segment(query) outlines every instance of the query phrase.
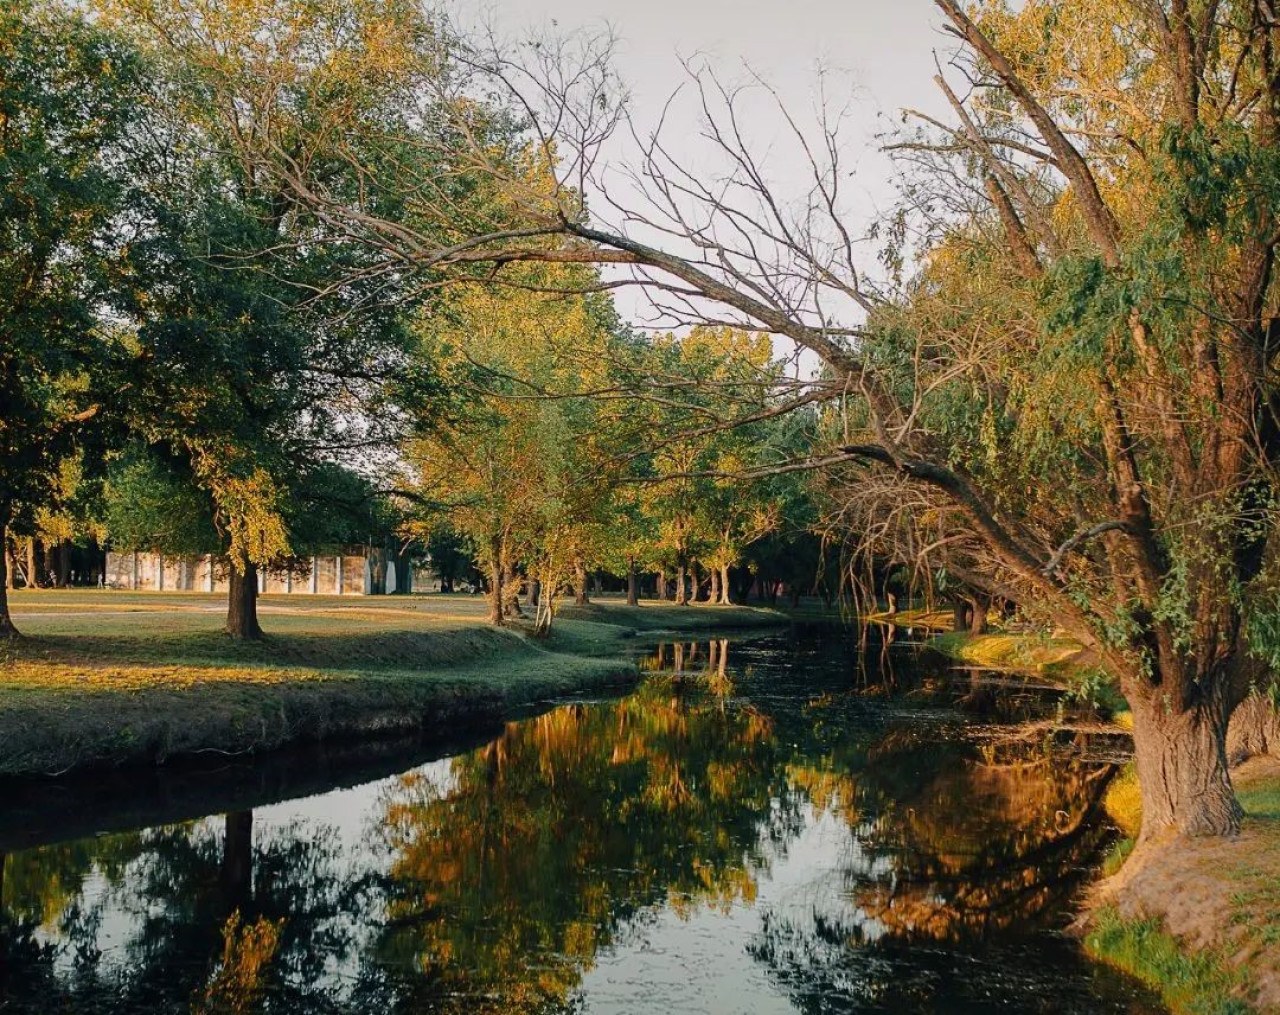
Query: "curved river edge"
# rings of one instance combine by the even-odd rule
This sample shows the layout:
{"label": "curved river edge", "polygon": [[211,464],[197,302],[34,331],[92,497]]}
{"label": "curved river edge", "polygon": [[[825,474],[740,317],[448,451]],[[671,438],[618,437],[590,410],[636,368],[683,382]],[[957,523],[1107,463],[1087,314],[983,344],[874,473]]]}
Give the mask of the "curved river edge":
{"label": "curved river edge", "polygon": [[[1141,820],[1141,806],[1132,765],[1125,767],[1108,792],[1106,808],[1122,835],[1104,864],[1101,879],[1086,893],[1083,912],[1075,927],[1091,955],[1134,975],[1156,989],[1173,1012],[1200,1015],[1244,1015],[1249,1012],[1280,1013],[1280,714],[1268,700],[1255,695],[1233,715],[1227,746],[1234,785],[1246,815],[1241,835],[1231,840],[1174,839],[1152,842],[1133,852]],[[1069,688],[1094,669],[1081,646],[1063,639],[1031,634],[946,632],[931,639],[930,646],[955,662],[1000,672],[1037,675]],[[1126,706],[1110,690],[1111,701],[1100,702],[1120,728],[1131,728]],[[897,626],[939,627],[940,615],[909,616],[891,621]]]}
{"label": "curved river edge", "polygon": [[298,650],[298,639],[268,635],[246,658],[237,658],[227,639],[210,653],[208,638],[190,653],[182,642],[165,643],[163,651],[132,655],[112,644],[101,659],[75,649],[76,638],[25,638],[0,658],[0,784],[159,766],[174,762],[235,758],[309,744],[394,738],[441,739],[493,725],[522,708],[564,696],[631,687],[641,675],[634,661],[621,657],[625,639],[671,631],[739,633],[787,626],[791,620],[776,611],[751,607],[592,606],[566,608],[549,638],[533,640],[519,621],[502,631],[477,622],[446,631],[400,630],[373,633],[351,646],[351,657],[316,659]]}

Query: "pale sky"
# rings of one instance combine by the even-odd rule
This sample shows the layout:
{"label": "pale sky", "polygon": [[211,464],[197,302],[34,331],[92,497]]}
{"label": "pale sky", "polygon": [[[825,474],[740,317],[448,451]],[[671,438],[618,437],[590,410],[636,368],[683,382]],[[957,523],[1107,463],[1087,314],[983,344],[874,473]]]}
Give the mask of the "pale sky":
{"label": "pale sky", "polygon": [[[945,103],[933,82],[935,49],[945,56],[954,43],[940,31],[941,15],[929,0],[586,0],[454,0],[461,11],[487,10],[491,21],[512,32],[523,26],[554,27],[560,32],[610,25],[620,40],[617,67],[630,90],[633,119],[642,130],[652,126],[672,90],[684,79],[679,57],[706,59],[730,82],[743,80],[747,64],[775,87],[791,109],[802,113],[815,107],[818,65],[828,70],[828,97],[842,105],[851,100],[842,161],[853,173],[845,185],[855,233],[893,201],[892,167],[875,136],[901,123],[901,109],[910,106],[945,118]],[[806,187],[800,152],[782,132],[778,119],[763,105],[756,124],[758,146],[769,153],[768,167],[780,189]],[[687,146],[690,163],[701,169],[695,109],[677,110],[673,136],[677,146]],[[634,320],[643,317],[634,294],[619,294],[619,309]],[[625,160],[623,152],[605,149],[610,158]]]}

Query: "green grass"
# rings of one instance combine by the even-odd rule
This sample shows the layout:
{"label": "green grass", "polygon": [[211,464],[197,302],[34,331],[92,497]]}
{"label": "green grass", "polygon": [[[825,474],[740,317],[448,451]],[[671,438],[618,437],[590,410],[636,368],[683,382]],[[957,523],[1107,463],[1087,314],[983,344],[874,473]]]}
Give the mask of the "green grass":
{"label": "green grass", "polygon": [[530,639],[521,624],[501,631],[484,624],[484,600],[468,596],[359,597],[263,596],[259,614],[267,636],[260,642],[233,641],[222,632],[225,602],[214,594],[75,591],[17,593],[12,600],[23,639],[0,647],[0,775],[52,773],[93,765],[164,761],[167,757],[212,752],[232,754],[269,749],[299,740],[421,729],[443,729],[494,718],[518,705],[632,679],[637,667],[619,657],[623,640],[641,631],[741,629],[785,622],[774,612],[747,608],[599,605],[567,609],[549,639]]}
{"label": "green grass", "polygon": [[1086,937],[1086,947],[1094,956],[1129,973],[1159,991],[1164,1001],[1176,1015],[1248,1015],[1253,1009],[1245,1002],[1231,995],[1243,982],[1241,974],[1227,966],[1220,955],[1208,952],[1186,953],[1174,938],[1162,930],[1155,920],[1126,920],[1112,907],[1096,913],[1092,932]]}

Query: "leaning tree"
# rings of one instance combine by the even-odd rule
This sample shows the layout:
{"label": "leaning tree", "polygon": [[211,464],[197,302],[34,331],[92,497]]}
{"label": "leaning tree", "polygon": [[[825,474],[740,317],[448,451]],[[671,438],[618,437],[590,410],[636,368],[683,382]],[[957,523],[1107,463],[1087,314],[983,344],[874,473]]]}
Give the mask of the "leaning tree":
{"label": "leaning tree", "polygon": [[[1277,579],[1273,466],[1277,458],[1271,379],[1274,247],[1279,241],[1277,20],[1259,0],[1089,0],[962,4],[936,0],[957,45],[937,79],[953,113],[895,141],[910,168],[903,212],[878,234],[890,247],[877,283],[846,197],[848,152],[840,113],[821,109],[814,120],[793,115],[759,79],[735,88],[692,66],[689,83],[709,161],[661,122],[647,133],[628,121],[609,64],[608,41],[580,36],[507,51],[488,40],[453,47],[414,83],[413,98],[454,129],[420,132],[423,146],[473,133],[477,96],[504,94],[524,133],[509,135],[554,159],[561,176],[552,192],[523,185],[511,147],[475,143],[450,163],[463,173],[503,180],[503,198],[486,218],[438,175],[406,180],[401,215],[381,216],[353,193],[334,190],[268,138],[243,137],[243,157],[384,258],[389,271],[501,271],[514,260],[585,261],[630,266],[631,276],[675,322],[728,323],[787,337],[822,360],[823,373],[800,398],[835,405],[830,446],[774,469],[846,469],[888,497],[907,489],[915,520],[938,529],[965,581],[1048,619],[1081,641],[1118,679],[1133,708],[1146,840],[1158,833],[1231,834],[1241,823],[1223,748],[1227,720],[1276,657]],[[801,194],[779,185],[756,127],[765,98],[810,176]],[[628,168],[602,167],[600,151],[622,124],[636,152]],[[214,68],[215,88],[247,87]],[[358,158],[346,135],[329,132],[339,150]]]}

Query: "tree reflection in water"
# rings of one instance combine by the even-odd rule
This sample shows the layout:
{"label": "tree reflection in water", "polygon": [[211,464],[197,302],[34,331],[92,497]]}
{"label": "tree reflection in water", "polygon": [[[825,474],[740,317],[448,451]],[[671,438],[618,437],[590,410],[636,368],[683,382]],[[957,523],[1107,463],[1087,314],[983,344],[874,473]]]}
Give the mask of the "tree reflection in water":
{"label": "tree reflection in water", "polygon": [[[1029,690],[897,666],[890,694],[830,653],[815,662],[802,644],[743,649],[720,641],[662,645],[645,664],[653,674],[625,700],[565,706],[511,725],[483,748],[354,790],[337,807],[359,806],[363,822],[345,839],[316,818],[328,797],[310,801],[308,820],[263,822],[251,811],[13,853],[0,866],[0,1005],[15,1011],[222,1012],[552,1012],[581,1007],[580,988],[604,955],[629,945],[628,928],[657,925],[660,912],[701,920],[756,905],[754,931],[721,947],[750,954],[781,996],[803,1011],[930,1010],[945,996],[952,1011],[975,999],[1058,997],[1062,991],[1027,981],[1048,965],[1077,963],[1061,977],[1083,996],[1079,1011],[1098,1001],[1069,946],[1035,937],[1034,929],[1056,915],[1103,833],[1095,811],[1109,768],[1064,756],[1061,743],[997,735],[1011,717],[1046,714],[1046,701]],[[817,829],[830,837],[817,890],[799,905],[756,899],[790,849]],[[966,966],[979,945],[1007,957],[994,978],[990,966]]]}

